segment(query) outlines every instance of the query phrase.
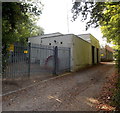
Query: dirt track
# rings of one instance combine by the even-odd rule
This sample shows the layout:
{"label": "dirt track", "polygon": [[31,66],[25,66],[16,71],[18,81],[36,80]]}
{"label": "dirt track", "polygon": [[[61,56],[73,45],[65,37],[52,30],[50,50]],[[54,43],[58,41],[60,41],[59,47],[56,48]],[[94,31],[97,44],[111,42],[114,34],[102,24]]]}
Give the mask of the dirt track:
{"label": "dirt track", "polygon": [[115,72],[115,68],[113,64],[109,63],[105,64],[103,64],[97,65],[87,69],[85,69],[79,72],[74,73],[53,79],[49,80],[50,81],[41,82],[37,85],[34,86],[18,92],[10,95],[8,96],[4,96],[3,99],[3,110],[12,111],[59,111],[97,111],[96,106],[98,102],[97,99],[98,98],[102,87],[105,82],[107,77],[108,77],[113,73]]}

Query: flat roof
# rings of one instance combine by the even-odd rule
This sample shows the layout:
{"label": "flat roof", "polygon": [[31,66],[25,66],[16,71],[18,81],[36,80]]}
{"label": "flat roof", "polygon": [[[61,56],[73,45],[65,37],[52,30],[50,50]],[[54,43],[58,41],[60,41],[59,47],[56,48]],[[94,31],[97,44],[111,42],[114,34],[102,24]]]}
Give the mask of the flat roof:
{"label": "flat roof", "polygon": [[[78,36],[90,35],[94,37],[98,42],[100,40],[96,39],[97,38],[90,33],[86,33],[84,34],[79,34]],[[89,36],[90,40],[92,39],[90,38]],[[85,38],[84,36],[83,38]]]}
{"label": "flat roof", "polygon": [[62,36],[64,34],[57,32],[55,33],[51,33],[38,36],[28,37],[30,38],[34,38],[38,37],[43,38],[48,38],[56,36]]}

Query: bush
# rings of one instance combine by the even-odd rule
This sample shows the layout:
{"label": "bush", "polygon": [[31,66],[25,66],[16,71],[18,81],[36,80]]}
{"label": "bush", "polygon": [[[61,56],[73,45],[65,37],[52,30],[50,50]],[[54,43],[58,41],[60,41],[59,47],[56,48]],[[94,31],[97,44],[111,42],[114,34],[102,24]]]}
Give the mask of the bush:
{"label": "bush", "polygon": [[116,89],[113,97],[113,102],[112,103],[116,108],[116,110],[120,110],[120,75],[119,73],[118,80],[116,85]]}

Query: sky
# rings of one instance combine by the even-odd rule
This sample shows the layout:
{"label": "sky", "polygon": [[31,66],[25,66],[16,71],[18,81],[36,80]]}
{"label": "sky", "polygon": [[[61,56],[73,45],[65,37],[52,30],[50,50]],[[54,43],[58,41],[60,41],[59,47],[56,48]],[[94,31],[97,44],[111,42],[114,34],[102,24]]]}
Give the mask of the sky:
{"label": "sky", "polygon": [[72,15],[71,10],[73,3],[72,5],[72,0],[41,0],[44,5],[42,12],[42,15],[41,15],[39,20],[37,24],[41,26],[44,30],[44,33],[47,34],[52,33],[59,32],[63,34],[74,34],[76,35],[81,34],[90,33],[98,39],[101,45],[104,45],[108,43],[102,38],[102,34],[99,28],[91,28],[87,31],[85,31],[85,22],[81,22],[81,18],[79,16],[76,21],[72,22],[71,19],[72,21]]}

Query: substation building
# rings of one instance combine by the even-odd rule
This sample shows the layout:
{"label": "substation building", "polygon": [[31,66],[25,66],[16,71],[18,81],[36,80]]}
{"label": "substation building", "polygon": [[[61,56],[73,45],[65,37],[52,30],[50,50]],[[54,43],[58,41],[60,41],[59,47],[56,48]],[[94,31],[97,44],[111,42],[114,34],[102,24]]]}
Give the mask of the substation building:
{"label": "substation building", "polygon": [[[89,34],[82,34],[78,35],[70,34],[52,33],[53,34],[47,34],[40,36],[35,37],[31,37],[27,40],[30,42],[36,44],[42,45],[46,45],[52,47],[52,46],[57,47],[55,46],[62,48],[70,48],[69,58],[70,62],[70,70],[72,71],[76,71],[82,68],[96,64],[100,62],[100,47],[99,42],[93,35]],[[63,49],[63,51],[58,54],[58,58],[63,56],[65,54]],[[62,59],[60,62],[64,62]],[[64,59],[65,55],[63,58]],[[47,57],[49,57],[48,55]],[[67,58],[67,55],[66,56]],[[33,61],[34,63],[34,60]]]}
{"label": "substation building", "polygon": [[113,61],[113,55],[114,51],[110,46],[106,45],[105,47],[100,49],[101,59],[101,61],[104,61],[102,62],[107,61]]}

